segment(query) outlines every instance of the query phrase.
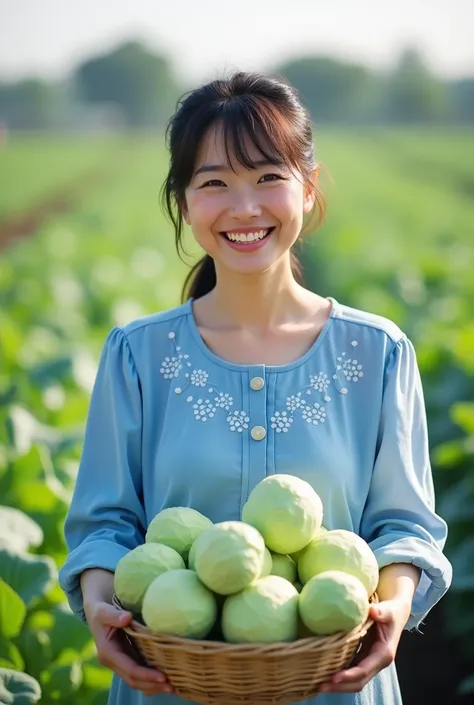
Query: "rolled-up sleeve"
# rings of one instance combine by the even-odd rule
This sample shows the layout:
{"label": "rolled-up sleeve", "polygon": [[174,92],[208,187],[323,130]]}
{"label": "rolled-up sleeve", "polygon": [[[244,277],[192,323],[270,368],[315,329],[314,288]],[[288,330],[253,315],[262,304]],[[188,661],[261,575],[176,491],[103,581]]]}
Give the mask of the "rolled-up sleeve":
{"label": "rolled-up sleeve", "polygon": [[146,519],[142,499],[141,454],[142,422],[142,406],[140,381],[126,335],[119,327],[110,331],[104,344],[91,397],[78,473],[69,510],[65,519],[64,532],[69,556],[59,570],[59,582],[74,613],[84,620],[83,602],[79,579],[84,569],[97,568],[114,571],[118,562],[128,551],[144,541]]}
{"label": "rolled-up sleeve", "polygon": [[386,365],[383,399],[376,454],[369,493],[361,521],[361,535],[368,542],[375,554],[380,568],[395,563],[410,563],[421,569],[421,577],[413,599],[411,614],[405,629],[416,629],[448,589],[452,578],[452,568],[443,551],[447,536],[447,524],[435,511],[435,499],[429,449],[426,412],[422,385],[414,347],[406,336],[394,344]]}

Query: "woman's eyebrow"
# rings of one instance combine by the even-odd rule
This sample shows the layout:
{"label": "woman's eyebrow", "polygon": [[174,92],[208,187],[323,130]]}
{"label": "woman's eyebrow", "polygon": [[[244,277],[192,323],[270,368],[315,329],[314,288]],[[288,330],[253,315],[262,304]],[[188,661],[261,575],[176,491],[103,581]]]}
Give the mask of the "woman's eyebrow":
{"label": "woman's eyebrow", "polygon": [[[221,171],[225,172],[230,171],[230,167],[228,165],[220,164],[208,164],[202,166],[198,168],[194,174],[196,176],[202,173]],[[260,159],[253,162],[253,167],[270,166],[284,166],[284,161],[270,161],[266,159]]]}

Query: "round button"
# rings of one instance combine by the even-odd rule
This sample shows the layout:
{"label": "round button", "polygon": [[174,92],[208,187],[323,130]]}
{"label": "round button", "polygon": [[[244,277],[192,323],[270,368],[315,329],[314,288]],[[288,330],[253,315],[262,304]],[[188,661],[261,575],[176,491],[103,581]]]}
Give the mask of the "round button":
{"label": "round button", "polygon": [[259,441],[263,440],[265,438],[266,434],[266,429],[262,426],[254,426],[251,430],[251,435],[254,440]]}
{"label": "round button", "polygon": [[261,390],[264,386],[265,383],[263,378],[258,376],[251,378],[250,384],[251,388],[256,391],[257,391]]}

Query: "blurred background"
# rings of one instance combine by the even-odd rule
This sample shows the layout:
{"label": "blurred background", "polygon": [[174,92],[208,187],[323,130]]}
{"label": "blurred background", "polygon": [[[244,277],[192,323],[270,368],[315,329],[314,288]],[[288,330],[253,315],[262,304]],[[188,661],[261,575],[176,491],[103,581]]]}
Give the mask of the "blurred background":
{"label": "blurred background", "polygon": [[460,705],[474,702],[474,470],[474,6],[471,0],[400,0],[396,3],[306,0],[224,3],[208,0],[167,3],[141,0],[98,3],[87,0],[0,0],[0,521],[0,667],[11,669],[8,691],[26,690],[30,701],[46,704],[105,705],[111,673],[98,665],[88,630],[72,616],[57,583],[57,569],[66,556],[62,528],[77,469],[88,403],[101,347],[111,326],[179,303],[182,281],[197,252],[188,236],[189,258],[180,262],[174,250],[173,230],[160,211],[159,193],[168,163],[163,131],[179,96],[202,81],[224,76],[234,69],[255,70],[288,78],[298,89],[314,120],[317,159],[323,164],[323,186],[328,203],[327,222],[301,246],[308,286],[320,294],[392,318],[415,342],[426,395],[437,508],[450,526],[446,552],[454,567],[454,585],[417,633],[404,633],[397,660],[405,705],[426,702]]}

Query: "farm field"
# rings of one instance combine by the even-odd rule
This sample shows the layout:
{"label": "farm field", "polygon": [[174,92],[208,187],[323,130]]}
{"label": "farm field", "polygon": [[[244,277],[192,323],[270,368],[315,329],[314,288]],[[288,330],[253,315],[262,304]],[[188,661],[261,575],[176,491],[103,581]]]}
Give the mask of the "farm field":
{"label": "farm field", "polygon": [[[40,220],[34,231],[0,250],[0,498],[0,536],[10,536],[0,541],[0,665],[30,675],[29,688],[41,687],[43,705],[106,705],[110,673],[98,665],[87,628],[70,614],[56,580],[57,569],[66,556],[61,526],[69,502],[80,455],[82,432],[100,349],[111,326],[178,304],[187,266],[175,255],[173,230],[160,211],[159,192],[168,162],[161,135],[131,136],[117,140],[13,135],[0,151],[0,247],[2,225],[69,186],[72,198],[67,210]],[[466,703],[474,689],[474,670],[461,665],[473,661],[474,599],[474,315],[474,131],[336,131],[316,128],[316,153],[323,165],[321,181],[328,200],[328,217],[320,231],[306,237],[301,249],[308,284],[319,293],[391,318],[414,340],[425,389],[438,509],[451,527],[446,551],[454,567],[454,586],[441,605],[445,648],[463,656],[447,682],[442,668],[439,675],[427,667],[426,684],[434,694],[444,693],[445,702]],[[188,251],[195,256],[198,249],[188,237]],[[101,171],[97,183],[91,176]]]}
{"label": "farm field", "polygon": [[0,153],[0,221],[17,213],[24,209],[29,209],[63,188],[66,182],[83,176],[99,165],[103,165],[108,155],[115,151],[116,145],[113,139],[91,139],[69,136],[40,138],[32,136],[19,139],[11,138],[6,141]]}

